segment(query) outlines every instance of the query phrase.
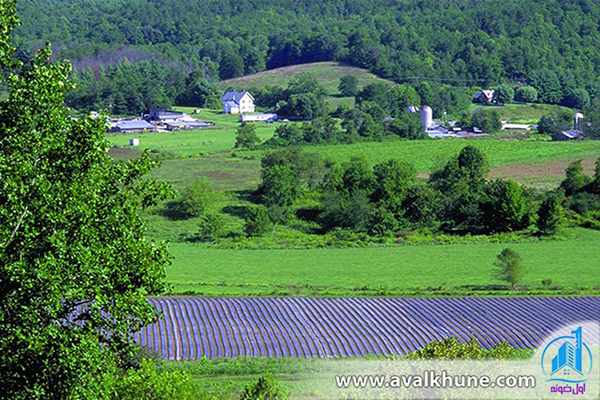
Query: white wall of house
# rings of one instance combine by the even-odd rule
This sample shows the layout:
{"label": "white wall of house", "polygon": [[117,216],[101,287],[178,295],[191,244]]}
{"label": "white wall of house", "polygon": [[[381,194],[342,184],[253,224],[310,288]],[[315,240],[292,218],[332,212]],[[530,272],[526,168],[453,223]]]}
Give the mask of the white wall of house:
{"label": "white wall of house", "polygon": [[255,111],[255,107],[253,99],[251,97],[247,91],[246,94],[242,98],[240,102],[240,112],[243,113],[251,113]]}
{"label": "white wall of house", "polygon": [[224,113],[238,114],[243,113],[251,113],[255,111],[254,99],[249,92],[244,92],[243,96],[236,101],[227,99],[227,93],[223,98],[222,104]]}

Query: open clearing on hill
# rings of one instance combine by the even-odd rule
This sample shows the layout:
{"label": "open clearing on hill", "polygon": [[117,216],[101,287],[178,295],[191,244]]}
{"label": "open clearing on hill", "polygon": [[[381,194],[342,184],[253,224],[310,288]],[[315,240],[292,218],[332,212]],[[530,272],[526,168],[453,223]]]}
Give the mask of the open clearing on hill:
{"label": "open clearing on hill", "polygon": [[328,95],[339,95],[338,85],[340,79],[344,76],[349,75],[357,77],[359,88],[374,82],[382,82],[393,85],[393,82],[380,78],[364,69],[354,67],[338,62],[320,62],[316,63],[312,63],[289,66],[265,71],[255,74],[222,81],[219,83],[219,87],[224,90],[231,87],[238,89],[248,89],[269,86],[277,86],[286,87],[291,78],[301,73],[310,73],[322,84],[325,90]]}
{"label": "open clearing on hill", "polygon": [[526,103],[528,104],[506,104],[501,106],[493,105],[478,106],[477,108],[481,108],[476,112],[485,112],[496,111],[499,115],[501,120],[509,121],[509,123],[532,124],[532,125],[537,124],[540,118],[544,115],[550,114],[554,112],[566,112],[572,115],[577,111],[563,106],[546,104]]}

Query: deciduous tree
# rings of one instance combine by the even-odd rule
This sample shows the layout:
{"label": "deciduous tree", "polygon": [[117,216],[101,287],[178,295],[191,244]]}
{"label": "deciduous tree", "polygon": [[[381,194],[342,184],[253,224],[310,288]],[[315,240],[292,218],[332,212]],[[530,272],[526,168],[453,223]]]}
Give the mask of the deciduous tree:
{"label": "deciduous tree", "polygon": [[522,281],[524,273],[524,266],[521,257],[513,250],[509,248],[505,248],[497,257],[497,261],[493,264],[496,266],[496,277],[501,280],[509,283],[514,291],[517,284],[518,284]]}
{"label": "deciduous tree", "polygon": [[[147,241],[144,236],[145,224],[138,213],[138,208],[153,205],[170,194],[168,187],[157,183],[146,175],[156,163],[147,155],[127,162],[114,162],[107,154],[105,118],[86,117],[73,120],[64,104],[64,93],[73,86],[67,79],[71,69],[67,62],[51,63],[49,47],[44,47],[24,68],[13,70],[8,80],[9,98],[0,102],[0,247],[0,379],[3,396],[11,398],[99,398],[103,394],[102,377],[112,373],[121,356],[133,354],[132,333],[158,319],[158,311],[149,305],[144,296],[164,291],[164,273],[170,259],[163,245]],[[16,22],[14,1],[0,1],[0,68],[16,67],[7,39]]]}
{"label": "deciduous tree", "polygon": [[358,77],[351,75],[347,75],[340,78],[340,82],[338,88],[342,95],[347,97],[354,96],[358,93]]}
{"label": "deciduous tree", "polygon": [[564,192],[560,190],[558,191],[547,194],[540,207],[537,214],[538,214],[537,227],[543,234],[552,235],[556,233],[558,229],[564,221],[564,212],[562,204],[564,200]]}
{"label": "deciduous tree", "polygon": [[582,160],[578,160],[570,163],[565,172],[565,179],[562,181],[560,186],[565,190],[565,194],[569,196],[575,193],[581,189],[592,180],[589,177],[585,175],[582,164]]}
{"label": "deciduous tree", "polygon": [[256,133],[255,125],[243,122],[237,129],[236,134],[236,141],[234,147],[235,148],[247,149],[251,150],[255,149],[258,143],[260,143],[260,139]]}
{"label": "deciduous tree", "polygon": [[523,102],[533,102],[537,101],[538,97],[538,92],[534,87],[530,86],[522,86],[518,88],[517,88],[515,92],[515,100]]}
{"label": "deciduous tree", "polygon": [[510,86],[506,84],[503,84],[495,88],[494,94],[494,98],[493,100],[497,103],[502,105],[508,103],[512,102],[514,99],[515,93],[514,89]]}

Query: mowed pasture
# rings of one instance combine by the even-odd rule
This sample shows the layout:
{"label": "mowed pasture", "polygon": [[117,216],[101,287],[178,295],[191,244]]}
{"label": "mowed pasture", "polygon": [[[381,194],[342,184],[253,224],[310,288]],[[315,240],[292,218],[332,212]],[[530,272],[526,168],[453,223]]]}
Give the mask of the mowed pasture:
{"label": "mowed pasture", "polygon": [[448,139],[409,141],[368,142],[363,143],[306,147],[307,151],[321,154],[326,159],[342,161],[349,160],[353,155],[360,154],[366,156],[371,162],[376,163],[391,159],[397,159],[413,164],[418,172],[429,172],[437,163],[446,161],[451,157],[457,155],[465,146],[470,145],[477,147],[484,153],[491,166],[508,165],[518,163],[534,164],[552,161],[570,161],[575,159],[600,156],[600,141],[558,142],[501,140],[494,138],[460,139]]}
{"label": "mowed pasture", "polygon": [[354,296],[369,295],[454,294],[468,295],[473,289],[479,293],[500,294],[493,285],[507,285],[493,276],[493,263],[503,248],[509,247],[521,255],[525,268],[523,284],[531,289],[541,290],[542,280],[552,279],[552,286],[586,290],[595,294],[600,286],[600,260],[597,256],[600,232],[579,228],[567,230],[570,237],[562,240],[516,243],[484,243],[433,245],[402,245],[387,247],[261,250],[213,249],[186,243],[171,243],[169,248],[174,257],[173,265],[167,270],[167,279],[173,286],[173,292],[213,296],[264,295]]}
{"label": "mowed pasture", "polygon": [[[138,138],[140,143],[136,150],[140,151],[147,150],[165,154],[172,156],[202,156],[217,153],[230,151],[234,149],[236,133],[236,127],[221,127],[217,126],[213,128],[207,128],[200,130],[187,130],[170,132],[124,133],[110,134],[108,137],[109,143],[113,146],[134,148],[129,145],[129,138]],[[266,140],[272,137],[275,131],[276,125],[274,124],[259,123],[255,125],[257,134],[262,141]]]}
{"label": "mowed pasture", "polygon": [[327,95],[339,95],[338,85],[341,78],[345,76],[355,76],[358,81],[358,87],[361,88],[371,83],[382,82],[392,86],[394,82],[380,78],[365,69],[354,67],[338,62],[317,62],[283,67],[261,72],[254,74],[222,81],[219,83],[219,87],[224,90],[229,88],[244,89],[248,89],[269,86],[275,86],[286,87],[291,79],[295,76],[302,73],[309,73],[315,77],[318,82],[322,85]]}

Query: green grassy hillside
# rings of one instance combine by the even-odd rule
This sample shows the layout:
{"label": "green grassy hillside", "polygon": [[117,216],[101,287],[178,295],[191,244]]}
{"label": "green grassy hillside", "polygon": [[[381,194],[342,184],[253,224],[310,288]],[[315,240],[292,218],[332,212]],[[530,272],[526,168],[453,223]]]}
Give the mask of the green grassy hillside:
{"label": "green grassy hillside", "polygon": [[358,85],[359,89],[371,83],[378,82],[383,82],[390,85],[395,84],[391,81],[380,78],[364,69],[354,67],[338,62],[317,62],[290,66],[278,68],[254,74],[227,80],[220,82],[219,87],[223,90],[230,88],[234,88],[240,90],[252,90],[252,88],[258,88],[268,86],[275,86],[286,87],[291,78],[300,73],[311,73],[323,87],[326,93],[326,101],[329,109],[334,110],[338,105],[343,104],[354,105],[354,97],[341,97],[338,87],[341,78],[348,75],[355,76],[358,80]]}
{"label": "green grassy hillside", "polygon": [[374,82],[383,82],[391,84],[392,86],[393,82],[380,78],[364,69],[354,67],[337,62],[320,62],[316,63],[310,63],[278,68],[254,74],[227,80],[221,81],[219,86],[222,90],[231,87],[242,89],[249,89],[258,87],[273,86],[278,86],[285,87],[292,77],[300,73],[310,73],[322,84],[325,90],[328,95],[339,95],[338,86],[340,78],[349,75],[357,77],[359,88]]}
{"label": "green grassy hillside", "polygon": [[499,113],[501,120],[505,120],[511,123],[536,124],[542,116],[554,112],[564,111],[573,114],[577,112],[572,109],[558,105],[540,104],[528,103],[530,104],[508,104],[501,106],[485,106],[477,112],[482,112],[495,111]]}

